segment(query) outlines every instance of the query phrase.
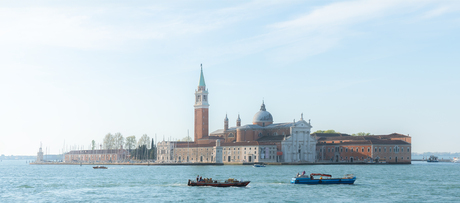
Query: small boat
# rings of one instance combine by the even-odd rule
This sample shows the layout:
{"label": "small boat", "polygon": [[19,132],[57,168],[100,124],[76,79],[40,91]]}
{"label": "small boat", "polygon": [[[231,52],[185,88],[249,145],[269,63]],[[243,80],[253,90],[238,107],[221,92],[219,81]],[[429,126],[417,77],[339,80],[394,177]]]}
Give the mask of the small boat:
{"label": "small boat", "polygon": [[433,155],[431,155],[427,160],[427,162],[438,162],[438,157],[437,157]]}
{"label": "small boat", "polygon": [[109,169],[105,166],[94,166],[93,169]]}
{"label": "small boat", "polygon": [[210,179],[208,179],[200,181],[191,181],[189,178],[188,182],[188,186],[202,186],[221,187],[243,187],[247,186],[250,182],[251,181],[239,181],[235,179],[231,178],[227,180],[224,181],[212,180],[212,178]]}
{"label": "small boat", "polygon": [[[299,175],[291,180],[292,185],[293,184],[352,184],[356,181],[356,177],[352,174],[348,174],[346,175],[342,178],[332,178],[332,176],[328,174],[313,173],[309,175],[311,176],[305,175]],[[319,177],[320,178],[315,178],[315,177]]]}
{"label": "small boat", "polygon": [[266,165],[262,164],[254,164],[253,167],[266,167]]}
{"label": "small boat", "polygon": [[457,157],[458,158],[454,157],[452,160],[453,163],[460,163],[460,159]]}

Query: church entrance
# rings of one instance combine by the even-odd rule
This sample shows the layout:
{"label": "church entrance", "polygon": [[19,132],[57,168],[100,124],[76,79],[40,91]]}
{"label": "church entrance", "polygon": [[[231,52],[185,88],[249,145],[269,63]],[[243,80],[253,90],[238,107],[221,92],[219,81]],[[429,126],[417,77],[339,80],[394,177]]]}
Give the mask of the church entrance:
{"label": "church entrance", "polygon": [[252,155],[248,156],[248,162],[251,162],[252,161],[251,157],[252,159]]}

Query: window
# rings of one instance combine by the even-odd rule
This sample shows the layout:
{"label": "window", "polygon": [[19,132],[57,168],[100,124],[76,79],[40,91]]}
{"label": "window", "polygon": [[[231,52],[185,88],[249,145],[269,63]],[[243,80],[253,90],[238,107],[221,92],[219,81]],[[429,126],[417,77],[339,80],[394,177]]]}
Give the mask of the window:
{"label": "window", "polygon": [[351,148],[350,151],[353,152],[353,148]]}
{"label": "window", "polygon": [[363,146],[361,151],[364,152],[364,148]]}
{"label": "window", "polygon": [[203,95],[203,100],[206,101],[207,97],[206,95]]}
{"label": "window", "polygon": [[255,155],[257,151],[254,151],[254,153]]}
{"label": "window", "polygon": [[377,152],[377,148],[376,146],[374,152]]}
{"label": "window", "polygon": [[407,148],[407,152],[410,152],[410,148],[408,146]]}
{"label": "window", "polygon": [[392,150],[391,146],[390,148],[389,146],[389,152],[393,151]]}
{"label": "window", "polygon": [[345,148],[345,152],[348,152],[348,148]]}
{"label": "window", "polygon": [[334,141],[331,142],[334,143]]}
{"label": "window", "polygon": [[369,146],[367,151],[370,152],[370,148]]}
{"label": "window", "polygon": [[379,152],[381,152],[381,148],[379,146]]}
{"label": "window", "polygon": [[403,160],[403,157],[401,157],[401,160]]}
{"label": "window", "polygon": [[246,148],[243,149],[246,150]]}
{"label": "window", "polygon": [[248,149],[251,150],[251,148]]}
{"label": "window", "polygon": [[328,150],[329,153],[331,151],[329,147]]}
{"label": "window", "polygon": [[320,147],[319,151],[322,152],[322,149]]}
{"label": "window", "polygon": [[386,152],[386,147],[384,147],[384,152]]}
{"label": "window", "polygon": [[343,152],[343,148],[340,148],[340,152]]}

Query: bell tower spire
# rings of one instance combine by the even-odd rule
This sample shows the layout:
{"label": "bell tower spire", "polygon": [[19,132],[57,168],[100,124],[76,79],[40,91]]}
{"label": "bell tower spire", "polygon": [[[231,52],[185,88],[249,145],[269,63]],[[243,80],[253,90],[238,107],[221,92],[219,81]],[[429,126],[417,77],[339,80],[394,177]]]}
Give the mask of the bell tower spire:
{"label": "bell tower spire", "polygon": [[202,65],[201,63],[201,71],[199,83],[197,90],[195,92],[195,106],[194,104],[195,112],[195,124],[194,141],[196,142],[200,139],[208,137],[209,132],[208,117],[209,113],[208,112],[209,105],[208,100],[208,91],[207,91],[203,72]]}

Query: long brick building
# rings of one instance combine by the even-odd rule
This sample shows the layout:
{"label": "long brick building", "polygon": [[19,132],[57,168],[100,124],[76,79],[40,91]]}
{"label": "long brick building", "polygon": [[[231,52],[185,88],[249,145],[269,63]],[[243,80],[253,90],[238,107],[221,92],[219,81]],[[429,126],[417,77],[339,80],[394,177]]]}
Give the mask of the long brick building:
{"label": "long brick building", "polygon": [[398,163],[411,163],[411,136],[394,133],[387,135],[355,136],[351,136],[347,134],[329,134],[313,133],[318,137],[318,142],[316,148],[316,156],[318,162],[375,162]]}

